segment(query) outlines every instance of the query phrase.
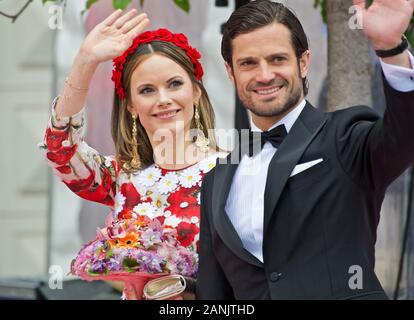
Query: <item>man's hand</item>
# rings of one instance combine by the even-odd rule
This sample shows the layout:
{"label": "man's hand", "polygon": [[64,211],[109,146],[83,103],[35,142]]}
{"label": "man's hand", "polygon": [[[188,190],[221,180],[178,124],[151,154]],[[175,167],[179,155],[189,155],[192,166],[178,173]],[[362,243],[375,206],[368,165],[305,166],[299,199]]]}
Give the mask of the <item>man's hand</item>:
{"label": "man's hand", "polygon": [[375,50],[388,50],[394,48],[400,44],[402,35],[408,28],[414,9],[414,0],[374,0],[372,4],[369,8],[366,9],[365,0],[353,0],[355,5],[359,6],[361,13],[363,32],[369,39],[374,47]]}

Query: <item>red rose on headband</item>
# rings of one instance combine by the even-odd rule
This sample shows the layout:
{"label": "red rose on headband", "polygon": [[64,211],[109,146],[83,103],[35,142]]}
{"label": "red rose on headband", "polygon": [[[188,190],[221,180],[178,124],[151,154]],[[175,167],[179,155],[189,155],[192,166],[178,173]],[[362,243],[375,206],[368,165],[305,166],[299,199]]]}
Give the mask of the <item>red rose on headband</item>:
{"label": "red rose on headband", "polygon": [[125,89],[122,81],[124,65],[129,55],[133,53],[138,48],[140,44],[144,44],[156,41],[161,41],[173,43],[175,45],[185,51],[185,52],[192,62],[194,67],[194,74],[197,79],[201,80],[203,73],[203,69],[199,61],[201,54],[194,48],[189,45],[187,37],[183,33],[173,34],[167,29],[163,28],[155,31],[147,31],[137,36],[134,40],[132,45],[120,56],[114,59],[113,62],[114,70],[113,68],[112,79],[114,81],[116,93],[121,100],[125,99],[126,95]]}
{"label": "red rose on headband", "polygon": [[188,44],[188,40],[186,36],[184,34],[180,33],[178,34],[177,34],[175,38],[178,46],[178,44],[181,44],[183,46],[187,46]]}

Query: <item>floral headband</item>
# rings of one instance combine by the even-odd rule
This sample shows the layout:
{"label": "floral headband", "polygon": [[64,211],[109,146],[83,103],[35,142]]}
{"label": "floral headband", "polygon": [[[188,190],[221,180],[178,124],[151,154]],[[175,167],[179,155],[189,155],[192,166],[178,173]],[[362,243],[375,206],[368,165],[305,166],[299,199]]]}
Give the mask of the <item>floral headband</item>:
{"label": "floral headband", "polygon": [[112,79],[114,82],[117,95],[122,101],[126,96],[126,91],[122,82],[123,70],[124,64],[128,56],[136,50],[140,44],[144,44],[156,41],[160,41],[169,42],[184,50],[187,55],[193,64],[194,68],[194,74],[197,80],[201,80],[203,73],[203,69],[199,61],[201,54],[194,48],[189,45],[188,38],[182,33],[175,34],[166,29],[157,29],[159,30],[145,32],[137,36],[134,40],[132,45],[120,56],[114,59],[113,62],[114,67],[112,75]]}

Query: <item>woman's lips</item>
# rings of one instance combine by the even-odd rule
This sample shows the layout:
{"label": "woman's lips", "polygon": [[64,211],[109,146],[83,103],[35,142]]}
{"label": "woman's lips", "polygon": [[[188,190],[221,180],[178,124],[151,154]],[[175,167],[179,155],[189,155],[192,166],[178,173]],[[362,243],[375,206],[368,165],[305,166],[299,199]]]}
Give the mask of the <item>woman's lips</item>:
{"label": "woman's lips", "polygon": [[175,116],[180,110],[170,110],[172,111],[167,111],[158,113],[154,115],[156,117],[160,119],[169,119]]}

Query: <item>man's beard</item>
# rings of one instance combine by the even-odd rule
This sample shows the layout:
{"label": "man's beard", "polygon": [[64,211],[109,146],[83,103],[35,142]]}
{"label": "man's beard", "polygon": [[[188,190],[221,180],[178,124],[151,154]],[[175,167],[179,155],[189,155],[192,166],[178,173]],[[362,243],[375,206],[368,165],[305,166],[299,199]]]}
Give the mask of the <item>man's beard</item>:
{"label": "man's beard", "polygon": [[[276,102],[272,105],[269,103],[263,103],[271,106],[267,107],[259,107],[252,102],[254,101],[245,99],[239,96],[240,99],[244,106],[254,114],[261,117],[273,117],[285,114],[296,106],[301,98],[302,94],[302,88],[298,86],[294,86],[292,92],[288,93],[288,97],[285,103],[281,102],[280,103]],[[236,82],[236,88],[238,92],[239,89]],[[282,88],[286,88],[287,82]]]}

